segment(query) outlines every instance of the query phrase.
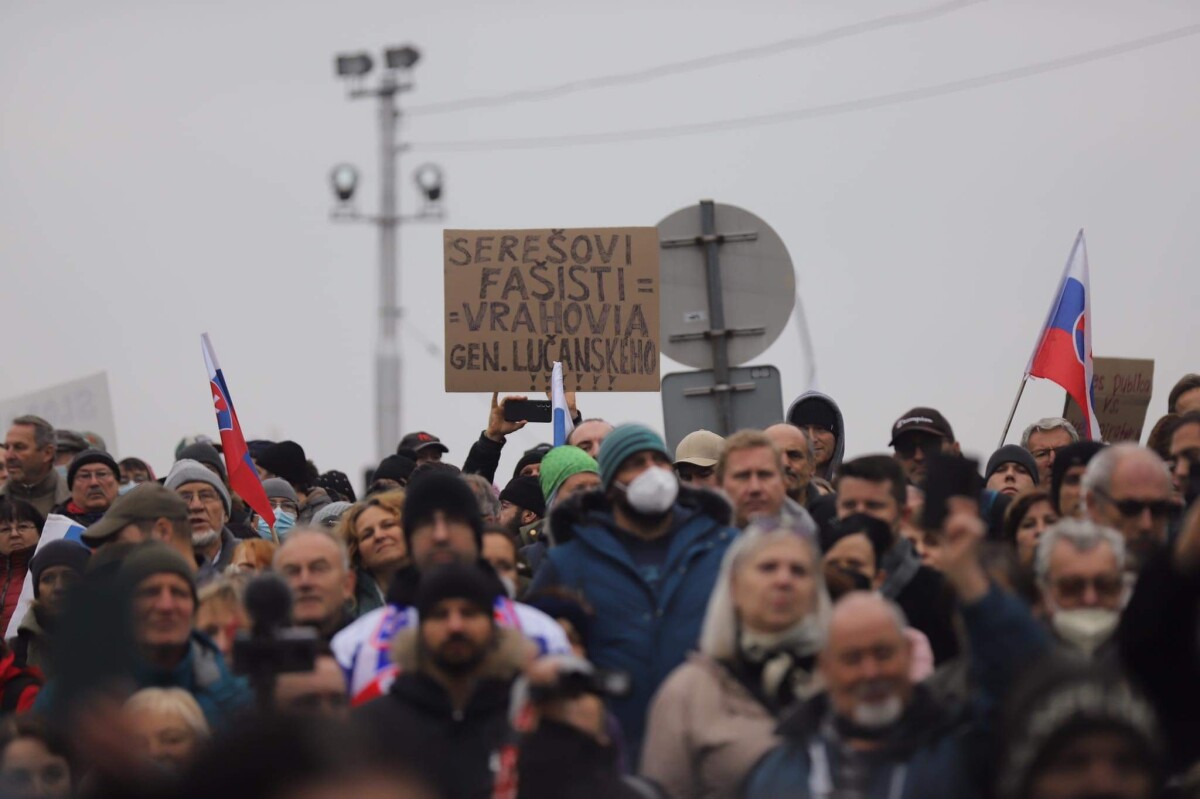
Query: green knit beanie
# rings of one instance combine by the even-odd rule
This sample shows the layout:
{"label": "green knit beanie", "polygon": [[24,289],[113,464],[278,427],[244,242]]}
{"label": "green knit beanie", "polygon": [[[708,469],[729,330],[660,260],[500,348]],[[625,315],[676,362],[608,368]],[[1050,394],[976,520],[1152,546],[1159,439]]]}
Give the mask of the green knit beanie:
{"label": "green knit beanie", "polygon": [[630,456],[643,451],[652,451],[661,453],[670,461],[675,460],[672,452],[668,451],[661,437],[647,427],[637,424],[626,424],[617,427],[604,439],[598,455],[599,472],[604,490],[610,488],[616,474],[622,465]]}
{"label": "green knit beanie", "polygon": [[138,545],[125,559],[121,566],[121,575],[133,589],[145,579],[155,574],[164,573],[173,573],[184,579],[191,589],[194,600],[196,596],[195,568],[187,562],[181,554],[174,549],[160,542],[149,542]]}
{"label": "green knit beanie", "polygon": [[552,449],[546,453],[541,462],[539,474],[540,486],[545,500],[548,505],[563,483],[570,477],[576,474],[586,472],[599,473],[597,461],[581,449],[572,445],[564,445]]}

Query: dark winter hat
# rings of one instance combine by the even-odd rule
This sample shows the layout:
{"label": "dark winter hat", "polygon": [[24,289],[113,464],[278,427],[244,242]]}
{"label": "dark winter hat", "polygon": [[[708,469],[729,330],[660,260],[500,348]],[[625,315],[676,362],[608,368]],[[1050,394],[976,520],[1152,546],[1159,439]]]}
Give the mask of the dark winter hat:
{"label": "dark winter hat", "polygon": [[110,468],[116,480],[120,480],[120,469],[115,460],[106,452],[93,449],[88,449],[81,452],[74,457],[68,468],[67,482],[68,488],[73,488],[74,479],[79,469],[88,464],[100,463]]}
{"label": "dark winter hat", "polygon": [[303,449],[297,442],[287,440],[272,445],[264,449],[256,459],[257,465],[263,469],[286,480],[293,485],[305,485],[308,480],[308,472],[307,459]]}
{"label": "dark winter hat", "polygon": [[[91,544],[97,544],[112,536],[130,524],[153,521],[163,517],[178,522],[185,522],[189,519],[187,505],[175,491],[153,482],[138,485],[126,494],[118,496],[109,509],[99,521],[86,529],[82,535],[83,540]],[[198,468],[205,472],[215,481],[215,476],[199,465]]]}
{"label": "dark winter hat", "polygon": [[525,451],[517,463],[513,474],[514,478],[519,477],[523,469],[527,466],[533,464],[540,464],[544,457],[553,447],[552,445],[543,443]]}
{"label": "dark winter hat", "polygon": [[275,442],[269,440],[255,439],[247,442],[247,449],[251,456],[252,460],[257,461],[258,458],[265,450],[274,445]]}
{"label": "dark winter hat", "polygon": [[661,453],[670,462],[674,460],[674,455],[666,447],[661,437],[650,429],[640,424],[624,424],[615,428],[602,443],[597,459],[600,471],[601,482],[605,490],[610,488],[616,474],[627,459],[638,452],[649,451]]}
{"label": "dark winter hat", "polygon": [[222,456],[209,441],[198,441],[183,448],[175,460],[182,460],[187,459],[196,461],[214,469],[224,482],[228,482],[228,476]]}
{"label": "dark winter hat", "polygon": [[788,421],[795,426],[803,428],[810,426],[815,426],[833,433],[837,434],[837,416],[832,406],[825,399],[818,397],[809,397],[798,403],[793,409]]}
{"label": "dark winter hat", "polygon": [[1039,474],[1036,462],[1029,451],[1023,447],[1009,444],[1001,447],[992,454],[987,464],[985,476],[985,480],[989,479],[1002,465],[1009,463],[1015,463],[1025,468],[1035,485],[1039,482]]}
{"label": "dark winter hat", "polygon": [[438,437],[426,432],[422,431],[405,435],[401,440],[396,451],[405,450],[410,450],[414,452],[430,448],[438,450],[445,454],[450,450],[442,443]]}
{"label": "dark winter hat", "polygon": [[1086,466],[1095,455],[1107,445],[1102,443],[1090,441],[1079,441],[1055,450],[1055,457],[1051,473],[1051,502],[1057,512],[1059,512],[1059,502],[1062,484],[1069,468],[1076,466]]}
{"label": "dark winter hat", "polygon": [[30,563],[32,578],[34,598],[40,598],[39,582],[42,575],[48,568],[64,566],[79,574],[84,573],[91,555],[90,549],[75,541],[57,540],[46,544],[39,548]]}
{"label": "dark winter hat", "polygon": [[903,435],[910,432],[925,432],[944,437],[949,441],[955,440],[953,431],[949,423],[943,415],[935,409],[928,407],[915,407],[903,414],[894,424],[892,430],[892,438],[888,445],[894,447],[898,438]]}
{"label": "dark winter hat", "polygon": [[893,544],[893,532],[888,524],[874,517],[859,512],[843,519],[827,518],[820,522],[818,536],[821,552],[826,553],[843,538],[860,533],[867,537],[875,554],[877,567],[881,566],[883,556]]}
{"label": "dark winter hat", "polygon": [[416,607],[423,623],[439,602],[449,599],[462,599],[481,609],[491,618],[494,605],[499,594],[497,581],[474,564],[456,564],[442,566],[422,575],[416,597]]}
{"label": "dark winter hat", "polygon": [[160,542],[149,542],[139,546],[125,558],[121,566],[121,575],[127,580],[131,588],[135,587],[150,576],[161,573],[171,573],[180,576],[190,585],[194,600],[196,596],[195,569],[181,554],[174,549]]}
{"label": "dark winter hat", "polygon": [[330,470],[318,476],[317,484],[328,492],[335,493],[343,499],[352,503],[356,501],[356,494],[347,475],[343,472],[336,470]]}
{"label": "dark winter hat", "polygon": [[300,502],[296,493],[292,485],[282,478],[269,478],[261,482],[267,499],[284,499],[289,500],[299,506]]}
{"label": "dark winter hat", "polygon": [[499,495],[499,500],[509,502],[521,508],[536,513],[539,517],[545,514],[545,500],[537,477],[527,476],[515,478],[509,482]]}
{"label": "dark winter hat", "polygon": [[404,484],[411,476],[417,465],[415,460],[399,455],[390,455],[383,459],[373,474],[372,480],[389,479]]}
{"label": "dark winter hat", "polygon": [[436,511],[441,511],[449,518],[457,519],[469,525],[473,530],[478,548],[482,551],[482,540],[483,524],[477,500],[469,485],[457,474],[436,470],[417,475],[407,487],[403,517],[403,526],[406,542],[412,552],[411,539],[416,529],[431,521]]}

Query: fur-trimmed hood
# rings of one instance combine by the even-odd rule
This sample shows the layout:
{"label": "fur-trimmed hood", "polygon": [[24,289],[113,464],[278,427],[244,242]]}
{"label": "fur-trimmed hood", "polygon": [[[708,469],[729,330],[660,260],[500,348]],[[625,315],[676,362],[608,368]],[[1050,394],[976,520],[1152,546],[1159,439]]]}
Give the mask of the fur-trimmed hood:
{"label": "fur-trimmed hood", "polygon": [[[545,520],[544,531],[546,539],[554,546],[560,546],[573,538],[575,526],[582,524],[599,524],[610,528],[613,523],[611,503],[602,490],[593,490],[577,494],[554,506]],[[697,515],[708,516],[724,527],[731,525],[733,518],[733,508],[725,497],[716,491],[686,486],[681,484],[673,512],[675,516],[672,527],[680,527],[685,520]]]}
{"label": "fur-trimmed hood", "polygon": [[[520,631],[498,626],[495,644],[487,655],[478,675],[478,679],[510,680],[516,677],[528,662],[537,656],[536,645],[527,639]],[[390,652],[392,662],[400,669],[401,673],[421,671],[423,666],[419,649],[419,625],[400,632],[393,641]]]}

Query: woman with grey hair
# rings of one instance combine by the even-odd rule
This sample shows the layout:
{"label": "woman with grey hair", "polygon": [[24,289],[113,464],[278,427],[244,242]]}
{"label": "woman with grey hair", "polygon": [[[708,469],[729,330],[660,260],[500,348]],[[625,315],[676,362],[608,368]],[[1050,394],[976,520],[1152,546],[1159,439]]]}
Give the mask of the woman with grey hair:
{"label": "woman with grey hair", "polygon": [[785,521],[767,519],[754,522],[727,550],[706,613],[698,651],[666,679],[651,705],[642,760],[642,774],[658,783],[671,799],[733,796],[755,762],[778,742],[773,731],[780,713],[798,700],[808,698],[819,690],[815,673],[815,659],[824,642],[831,606],[823,581],[815,524],[806,512]]}

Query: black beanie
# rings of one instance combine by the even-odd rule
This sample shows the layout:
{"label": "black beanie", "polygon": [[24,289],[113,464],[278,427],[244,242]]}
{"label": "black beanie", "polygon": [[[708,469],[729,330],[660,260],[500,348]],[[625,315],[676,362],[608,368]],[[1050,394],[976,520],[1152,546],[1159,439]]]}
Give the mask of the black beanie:
{"label": "black beanie", "polygon": [[356,495],[349,479],[345,473],[338,470],[330,470],[317,477],[317,485],[331,493],[335,493],[344,500],[352,503],[356,501]]}
{"label": "black beanie", "polygon": [[68,467],[67,482],[68,489],[72,488],[76,473],[85,465],[99,463],[107,466],[111,469],[116,480],[120,481],[120,469],[115,460],[106,452],[95,449],[86,449],[75,456]]}
{"label": "black beanie", "polygon": [[74,541],[58,540],[43,545],[36,553],[29,564],[32,575],[34,598],[40,598],[39,587],[40,578],[47,568],[64,566],[79,574],[83,574],[87,566],[91,553],[88,548]]}
{"label": "black beanie", "polygon": [[818,397],[810,397],[800,402],[793,410],[788,420],[793,425],[803,428],[811,425],[828,431],[837,435],[838,429],[836,413],[827,401]]}
{"label": "black beanie", "polygon": [[519,477],[522,469],[531,464],[540,464],[545,455],[553,448],[552,445],[543,443],[525,451],[514,469],[513,478]]}
{"label": "black beanie", "polygon": [[422,576],[416,596],[416,607],[422,621],[429,618],[434,607],[440,602],[447,599],[461,599],[470,602],[490,615],[496,600],[500,594],[496,580],[475,565],[453,563],[439,567]]}
{"label": "black beanie", "polygon": [[189,563],[178,551],[163,543],[155,541],[137,545],[123,561],[120,568],[120,575],[127,580],[130,589],[134,590],[139,583],[153,575],[161,573],[170,573],[178,575],[189,583],[194,601],[196,597],[196,578],[194,565]]}
{"label": "black beanie", "polygon": [[439,470],[431,470],[417,475],[408,485],[402,514],[405,539],[411,554],[412,548],[411,540],[415,529],[431,521],[436,511],[442,511],[447,517],[462,521],[472,528],[479,551],[482,552],[483,523],[477,499],[470,486],[459,475]]}
{"label": "black beanie", "polygon": [[1061,513],[1059,502],[1061,489],[1067,470],[1074,466],[1086,466],[1095,455],[1107,445],[1102,443],[1090,441],[1079,441],[1060,448],[1055,453],[1055,460],[1052,466],[1051,477],[1051,502],[1056,512]]}
{"label": "black beanie", "polygon": [[402,455],[391,455],[384,458],[372,475],[372,480],[389,479],[403,484],[409,479],[417,465],[415,461]]}
{"label": "black beanie", "polygon": [[525,510],[531,511],[541,518],[545,512],[545,499],[541,489],[539,479],[531,476],[513,478],[499,494],[500,501],[507,501]]}
{"label": "black beanie", "polygon": [[1001,466],[1007,463],[1016,463],[1025,469],[1036,486],[1040,481],[1040,477],[1036,462],[1031,453],[1023,447],[1011,444],[1000,447],[992,454],[988,461],[985,473],[985,480],[989,479]]}
{"label": "black beanie", "polygon": [[287,440],[268,446],[255,460],[258,466],[285,480],[295,486],[304,486],[309,484],[309,473],[304,450],[299,444],[293,441]]}

